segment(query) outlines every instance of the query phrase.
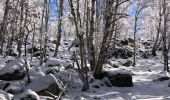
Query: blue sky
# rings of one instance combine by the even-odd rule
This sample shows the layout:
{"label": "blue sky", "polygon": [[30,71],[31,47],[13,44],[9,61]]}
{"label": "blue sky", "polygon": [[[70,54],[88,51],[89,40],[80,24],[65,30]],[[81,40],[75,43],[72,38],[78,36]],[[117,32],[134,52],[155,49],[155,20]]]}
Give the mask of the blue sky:
{"label": "blue sky", "polygon": [[135,16],[136,8],[136,6],[133,6],[131,9],[130,15],[133,16]]}
{"label": "blue sky", "polygon": [[[49,17],[53,17],[58,15],[57,14],[55,7],[56,9],[56,1],[58,0],[50,0],[50,6],[51,16]],[[135,15],[136,8],[135,4],[131,9],[130,15],[133,16]]]}
{"label": "blue sky", "polygon": [[[50,0],[50,18],[52,18],[56,16],[57,16],[57,14],[56,7],[57,9],[56,4],[56,0]],[[58,17],[56,17],[56,18],[57,18]]]}

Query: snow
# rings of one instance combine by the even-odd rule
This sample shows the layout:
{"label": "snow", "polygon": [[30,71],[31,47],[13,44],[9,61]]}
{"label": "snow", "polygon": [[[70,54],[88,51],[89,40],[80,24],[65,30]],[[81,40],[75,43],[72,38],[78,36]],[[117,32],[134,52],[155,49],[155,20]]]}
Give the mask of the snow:
{"label": "snow", "polygon": [[[88,83],[90,84],[90,88],[89,90],[85,92],[81,92],[81,87],[82,89],[83,84],[79,77],[79,75],[75,70],[71,69],[66,70],[63,68],[64,67],[71,63],[69,62],[68,61],[71,54],[70,52],[63,51],[59,51],[59,56],[59,57],[55,58],[51,57],[48,59],[44,66],[40,66],[39,64],[38,66],[38,59],[36,58],[33,59],[33,63],[31,68],[29,72],[32,82],[26,86],[24,81],[26,80],[26,79],[19,81],[12,81],[10,82],[11,86],[8,87],[5,91],[12,89],[17,91],[24,90],[24,92],[15,96],[15,100],[19,100],[20,97],[23,97],[29,94],[34,95],[32,96],[38,97],[35,93],[34,91],[39,91],[48,88],[51,83],[61,84],[59,82],[60,79],[64,84],[68,84],[68,85],[65,90],[65,95],[62,96],[62,100],[170,100],[170,87],[168,87],[170,80],[166,80],[161,82],[154,82],[152,81],[159,78],[165,76],[170,77],[170,73],[164,72],[163,69],[163,60],[161,52],[158,52],[158,56],[149,58],[150,59],[144,59],[138,56],[137,57],[137,63],[136,67],[131,67],[133,66],[128,67],[122,66],[122,64],[127,61],[123,59],[110,59],[111,63],[120,65],[120,68],[113,68],[106,64],[104,70],[105,70],[113,74],[122,73],[127,74],[131,74],[133,79],[133,87],[107,87],[104,82],[109,80],[105,78],[102,80],[93,80],[95,81]],[[0,56],[0,65],[1,71],[0,69],[0,74],[3,74],[5,72],[11,72],[15,70],[17,68],[22,68],[24,65],[24,61],[20,59],[15,59],[11,57],[8,57],[4,58]],[[52,65],[55,67],[62,67],[60,68],[60,72],[53,74],[55,75],[50,74],[46,75],[44,70],[46,70],[43,68],[49,66],[47,65]],[[9,100],[5,98],[7,93],[3,91],[0,91],[0,100]],[[39,99],[42,100],[49,100],[46,98],[52,98],[50,97],[44,96],[40,96]],[[6,64],[7,60],[11,60],[10,59],[14,60]],[[14,95],[9,94],[11,99]],[[96,84],[100,88],[95,88]],[[61,59],[60,57],[64,57]],[[59,66],[56,65],[61,65]]]}
{"label": "snow", "polygon": [[0,100],[12,100],[13,96],[12,94],[9,94],[1,90],[0,91]]}
{"label": "snow", "polygon": [[46,63],[45,66],[58,66],[59,67],[63,65],[66,66],[68,65],[68,62],[65,61],[60,59],[53,58],[49,58]]}
{"label": "snow", "polygon": [[[161,58],[161,56],[157,56],[160,58],[158,59],[153,58],[147,59],[139,59],[138,58],[136,67],[127,67],[129,68],[122,67],[116,72],[122,72],[122,69],[124,68],[128,71],[129,69],[133,74],[133,80],[134,86],[132,87],[111,87],[101,86],[102,80],[94,80],[96,81],[89,86],[96,85],[96,84],[100,86],[100,88],[89,87],[91,88],[86,92],[79,92],[82,90],[76,89],[68,89],[68,91],[64,97],[64,99],[63,100],[104,100],[170,100],[170,94],[169,96],[170,91],[170,87],[168,87],[168,84],[170,81],[168,80],[161,82],[153,82],[153,80],[158,78],[162,76],[169,76],[169,73],[161,71],[163,70],[163,66]],[[111,69],[111,71],[117,70],[115,69]],[[152,71],[147,71],[150,69]]]}
{"label": "snow", "polygon": [[33,91],[30,89],[28,89],[23,92],[25,93],[22,93],[20,98],[25,98],[23,97],[31,96],[31,98],[34,98],[36,100],[40,100],[40,97],[37,95],[39,94],[37,94]]}
{"label": "snow", "polygon": [[129,70],[123,69],[124,68],[120,68],[118,69],[111,69],[107,71],[110,75],[116,75],[120,73],[123,74],[127,74],[131,75],[133,73]]}
{"label": "snow", "polygon": [[[32,82],[26,86],[24,81],[13,81],[10,82],[11,86],[8,87],[5,91],[12,89],[17,91],[24,90],[24,92],[15,96],[15,100],[19,100],[20,97],[23,97],[29,94],[34,95],[32,96],[38,97],[34,91],[39,91],[48,88],[51,83],[61,84],[59,82],[60,79],[64,84],[68,84],[65,91],[64,96],[62,96],[62,100],[170,100],[170,87],[168,87],[170,80],[166,80],[161,82],[154,82],[152,81],[159,78],[165,76],[170,77],[170,73],[164,72],[163,69],[163,60],[161,52],[158,52],[158,56],[149,58],[150,59],[144,59],[138,56],[137,57],[137,63],[136,67],[131,67],[133,66],[128,67],[122,66],[122,64],[127,61],[123,59],[110,59],[111,63],[120,65],[120,68],[113,68],[106,64],[104,70],[105,70],[113,74],[122,73],[127,74],[131,74],[133,79],[133,87],[107,87],[104,82],[109,80],[106,77],[102,80],[94,80],[91,83],[89,79],[90,88],[89,90],[85,92],[81,92],[81,87],[82,89],[83,84],[79,77],[78,73],[75,70],[71,69],[65,70],[63,67],[67,66],[71,62],[68,62],[71,53],[66,51],[59,51],[59,57],[55,58],[51,57],[49,58],[45,64],[46,65],[43,66],[38,65],[38,59],[36,58],[33,59],[33,63],[31,68],[29,72]],[[3,74],[5,72],[10,72],[17,68],[20,68],[24,66],[24,61],[20,59],[15,59],[11,57],[8,57],[4,58],[0,56],[0,65],[1,67],[0,74]],[[55,67],[60,67],[62,68],[58,68],[62,70],[54,75],[50,74],[46,75],[44,70],[44,66],[45,66],[46,68],[48,65],[52,65]],[[2,91],[1,91],[0,94],[0,100],[8,100],[5,98],[6,92]],[[53,99],[50,97],[45,96],[41,96],[40,95],[39,100],[47,100],[47,98]],[[5,62],[10,59],[14,60],[10,62],[7,64],[3,62]],[[8,94],[12,99],[13,95],[9,94]],[[99,88],[96,88],[92,86],[99,86]],[[60,57],[63,57],[62,60]],[[61,66],[56,66],[59,65]]]}

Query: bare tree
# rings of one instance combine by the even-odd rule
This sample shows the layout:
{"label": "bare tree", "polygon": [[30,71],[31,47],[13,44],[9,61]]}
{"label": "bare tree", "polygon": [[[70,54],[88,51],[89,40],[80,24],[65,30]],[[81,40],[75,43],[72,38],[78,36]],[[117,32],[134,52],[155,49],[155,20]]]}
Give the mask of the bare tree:
{"label": "bare tree", "polygon": [[113,45],[113,38],[115,30],[117,30],[116,27],[116,23],[118,20],[127,16],[127,14],[123,13],[118,13],[118,9],[119,9],[121,5],[128,1],[129,0],[115,0],[117,1],[109,0],[105,0],[104,3],[105,4],[103,10],[104,8],[104,32],[102,42],[100,49],[100,52],[98,56],[97,62],[95,67],[94,76],[96,78],[101,78],[102,72],[102,68],[104,64],[108,59],[108,58],[112,51],[114,46]]}
{"label": "bare tree", "polygon": [[137,34],[140,29],[141,31],[141,27],[139,26],[141,26],[139,21],[140,21],[142,10],[146,8],[147,6],[145,1],[140,0],[136,0],[137,6],[135,14],[135,18],[134,31],[134,37],[133,35],[134,39],[133,50],[134,55],[133,62],[133,66],[137,65],[136,64],[136,34]]}
{"label": "bare tree", "polygon": [[89,52],[90,63],[91,69],[93,72],[95,68],[96,63],[95,65],[96,61],[95,58],[95,54],[94,39],[94,24],[95,26],[94,22],[95,8],[95,0],[92,0],[91,7],[91,12],[90,27],[90,31],[88,37],[87,35],[87,40],[89,44],[90,45],[86,45],[89,46],[87,48]]}
{"label": "bare tree", "polygon": [[169,58],[168,55],[168,47],[166,46],[168,46],[167,42],[168,43],[167,39],[168,41],[167,37],[168,31],[168,23],[167,25],[168,21],[168,18],[169,14],[168,10],[169,11],[167,7],[168,3],[167,4],[166,0],[164,0],[162,1],[163,15],[163,20],[164,18],[163,23],[163,29],[162,33],[163,43],[163,50],[164,64],[164,71],[165,71],[169,72],[168,59]]}
{"label": "bare tree", "polygon": [[[162,26],[162,18],[163,14],[162,9],[162,7],[159,3],[159,20],[158,24],[157,29],[156,39],[154,45],[152,49],[152,55],[155,56],[156,56],[156,53],[157,49],[160,45],[162,41],[161,31],[162,29],[161,30]],[[161,3],[161,1],[158,2]]]}

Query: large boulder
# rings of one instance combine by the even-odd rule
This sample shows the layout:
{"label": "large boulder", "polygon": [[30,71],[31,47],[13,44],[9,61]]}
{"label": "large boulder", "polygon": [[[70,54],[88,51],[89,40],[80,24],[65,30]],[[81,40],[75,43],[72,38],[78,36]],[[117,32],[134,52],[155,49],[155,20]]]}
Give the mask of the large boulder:
{"label": "large boulder", "polygon": [[24,65],[25,66],[24,60],[18,59],[14,59],[16,60],[11,61],[5,65],[6,66],[1,69],[0,70],[0,80],[11,81],[16,80],[20,80],[24,78],[26,74],[25,69]]}
{"label": "large boulder", "polygon": [[26,89],[30,89],[36,92],[37,94],[45,96],[52,96],[48,93],[51,93],[55,95],[59,95],[62,89],[62,85],[59,81],[54,75],[51,74],[47,74],[49,75],[43,76],[29,84],[26,88]]}
{"label": "large boulder", "polygon": [[67,87],[72,88],[80,88],[84,85],[83,84],[79,76],[78,72],[76,72],[76,71],[72,69],[67,69],[69,70],[60,71],[59,73],[55,74],[57,78],[61,80],[64,84],[67,84]]}
{"label": "large boulder", "polygon": [[118,72],[117,71],[113,72],[105,72],[106,76],[106,78],[107,76],[110,81],[112,85],[112,86],[123,87],[132,87],[133,85],[132,79],[132,75],[130,73],[120,72],[122,71]]}
{"label": "large boulder", "polygon": [[6,93],[14,94],[18,94],[23,92],[24,86],[23,84],[15,82],[11,82],[11,84],[9,84],[9,85],[4,91],[8,92]]}
{"label": "large boulder", "polygon": [[[29,71],[29,74],[32,82],[33,81],[34,81],[40,78],[41,77],[46,75],[42,66],[40,67],[34,67],[36,66],[32,67]],[[28,80],[26,76],[24,80],[27,81]]]}

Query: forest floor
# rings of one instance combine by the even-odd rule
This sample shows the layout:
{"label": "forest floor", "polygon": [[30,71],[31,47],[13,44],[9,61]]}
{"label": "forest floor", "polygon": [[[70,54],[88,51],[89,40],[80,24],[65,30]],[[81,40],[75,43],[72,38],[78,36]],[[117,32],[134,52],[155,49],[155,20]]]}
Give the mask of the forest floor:
{"label": "forest floor", "polygon": [[[57,58],[52,57],[53,53],[50,52],[49,55],[50,56],[47,61],[43,66],[39,65],[39,61],[38,57],[34,57],[32,62],[33,64],[29,72],[31,79],[34,84],[33,86],[29,85],[28,86],[25,84],[27,79],[26,77],[21,80],[7,81],[1,81],[0,79],[0,100],[12,100],[10,99],[1,99],[7,97],[6,93],[8,93],[9,98],[13,98],[15,100],[20,100],[20,97],[24,94],[26,94],[22,92],[25,91],[29,87],[34,90],[44,88],[50,83],[50,79],[44,79],[43,81],[43,77],[49,77],[47,73],[48,65],[53,65],[55,66],[51,68],[57,68],[57,74],[55,75],[58,79],[57,75],[61,76],[66,83],[69,79],[67,76],[68,74],[73,75],[73,79],[70,84],[71,85],[66,87],[64,95],[62,96],[62,100],[170,100],[170,87],[168,87],[168,85],[170,81],[170,79],[163,80],[159,80],[160,78],[165,77],[170,77],[170,73],[164,72],[163,69],[163,63],[162,52],[160,51],[156,52],[159,54],[155,57],[143,58],[139,56],[137,56],[137,60],[136,67],[131,67],[133,66],[128,67],[122,66],[120,64],[119,68],[113,68],[106,64],[105,66],[107,70],[124,70],[128,71],[133,74],[132,75],[133,87],[108,87],[105,85],[100,85],[104,82],[101,80],[94,80],[94,82],[89,84],[90,86],[89,90],[88,90],[84,92],[81,91],[82,85],[77,74],[74,73],[76,72],[70,72],[64,68],[63,67],[69,65],[67,64],[72,63],[70,59],[72,50],[77,48],[73,48],[70,52],[67,49],[71,43],[70,41],[65,41],[65,42],[69,43],[61,48]],[[16,59],[15,57],[11,57],[11,56],[8,57],[0,56],[0,75],[3,73],[12,71],[14,70],[10,68],[18,68],[18,66],[23,66],[22,61],[18,60],[10,65],[8,65],[11,59]],[[112,58],[110,59],[111,63],[115,63],[119,62],[122,63],[127,61],[127,59],[118,59]],[[40,100],[53,100],[51,99],[47,99],[48,97],[41,96],[40,95]],[[2,89],[3,86],[4,88],[4,83],[10,83],[10,85],[6,89]],[[49,42],[49,47],[53,47],[54,44],[50,43]],[[28,56],[28,60],[30,60],[30,53]],[[94,87],[94,85],[96,85],[99,87]],[[64,44],[62,41],[62,45]],[[45,81],[45,83],[42,82]],[[12,66],[15,65],[17,66]],[[38,82],[36,81],[39,80]]]}

